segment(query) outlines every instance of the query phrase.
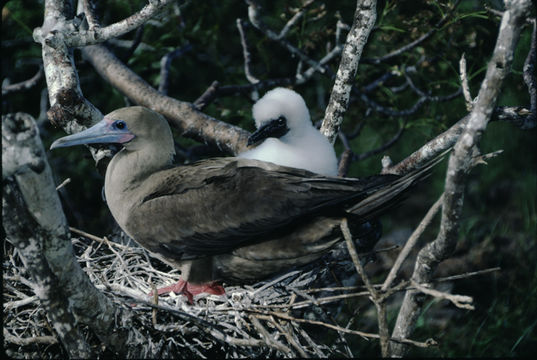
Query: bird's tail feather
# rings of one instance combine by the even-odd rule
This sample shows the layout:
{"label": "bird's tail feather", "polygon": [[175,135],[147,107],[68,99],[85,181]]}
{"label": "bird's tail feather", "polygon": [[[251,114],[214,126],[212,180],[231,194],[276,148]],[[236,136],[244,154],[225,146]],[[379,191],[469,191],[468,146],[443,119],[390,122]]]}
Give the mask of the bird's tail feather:
{"label": "bird's tail feather", "polygon": [[443,160],[444,156],[450,151],[448,150],[433,159],[421,167],[412,171],[405,175],[381,188],[354,205],[347,209],[347,212],[356,215],[365,220],[375,218],[394,205],[403,199],[405,194],[407,194],[409,189],[413,188],[417,184],[429,176],[433,167]]}

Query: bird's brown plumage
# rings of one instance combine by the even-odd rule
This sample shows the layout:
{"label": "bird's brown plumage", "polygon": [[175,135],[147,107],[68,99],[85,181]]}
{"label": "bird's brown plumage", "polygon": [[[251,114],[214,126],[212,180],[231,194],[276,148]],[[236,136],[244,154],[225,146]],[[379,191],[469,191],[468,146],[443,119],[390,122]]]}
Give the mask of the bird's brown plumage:
{"label": "bird's brown plumage", "polygon": [[[216,158],[200,161],[190,165],[173,167],[171,160],[174,151],[172,135],[164,118],[151,110],[141,107],[129,107],[116,110],[102,119],[112,126],[119,121],[125,121],[127,131],[135,136],[123,144],[124,148],[112,160],[106,172],[105,190],[108,206],[121,228],[140,244],[175,266],[181,267],[183,279],[196,283],[201,283],[217,279],[239,282],[253,281],[290,267],[307,263],[319,258],[340,239],[339,224],[343,217],[351,217],[351,223],[359,224],[384,211],[397,201],[400,196],[425,174],[431,165],[404,176],[380,175],[362,179],[327,177],[316,175],[307,171],[255,160],[232,158]],[[118,136],[125,136],[122,128]]]}

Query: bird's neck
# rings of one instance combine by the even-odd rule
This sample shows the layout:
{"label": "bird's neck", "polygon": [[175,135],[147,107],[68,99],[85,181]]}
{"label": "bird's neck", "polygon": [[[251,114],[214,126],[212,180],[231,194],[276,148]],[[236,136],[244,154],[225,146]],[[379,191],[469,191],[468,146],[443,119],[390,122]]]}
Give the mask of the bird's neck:
{"label": "bird's neck", "polygon": [[148,146],[131,152],[125,148],[115,155],[109,164],[107,168],[105,179],[105,194],[107,203],[116,221],[121,225],[125,219],[121,217],[127,213],[126,208],[140,201],[138,189],[150,175],[168,167],[172,164],[173,152],[166,152],[161,148],[159,149]]}

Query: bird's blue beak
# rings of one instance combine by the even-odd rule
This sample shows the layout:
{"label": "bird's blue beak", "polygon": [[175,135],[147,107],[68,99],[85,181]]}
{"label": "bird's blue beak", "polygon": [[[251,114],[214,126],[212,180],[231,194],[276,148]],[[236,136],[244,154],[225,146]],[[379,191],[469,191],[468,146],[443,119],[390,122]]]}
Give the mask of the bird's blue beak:
{"label": "bird's blue beak", "polygon": [[125,122],[126,121],[109,119],[105,118],[93,126],[81,132],[60,138],[53,142],[50,149],[85,144],[97,144],[116,143],[123,144],[133,139],[136,136],[130,132]]}
{"label": "bird's blue beak", "polygon": [[280,117],[269,122],[262,126],[253,133],[252,133],[248,139],[248,146],[252,145],[265,139],[271,137],[275,138],[279,138],[285,135],[289,130],[287,126],[287,121],[284,116],[280,116]]}

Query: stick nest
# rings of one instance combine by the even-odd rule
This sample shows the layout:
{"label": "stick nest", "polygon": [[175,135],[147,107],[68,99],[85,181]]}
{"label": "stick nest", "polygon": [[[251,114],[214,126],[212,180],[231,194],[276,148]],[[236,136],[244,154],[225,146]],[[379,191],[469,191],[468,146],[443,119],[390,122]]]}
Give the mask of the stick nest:
{"label": "stick nest", "polygon": [[[116,234],[111,241],[94,237],[73,237],[72,242],[76,257],[94,285],[125,310],[123,319],[117,319],[117,326],[129,329],[129,357],[139,358],[190,357],[210,358],[215,356],[228,358],[249,357],[306,357],[353,356],[344,334],[349,333],[368,339],[379,336],[348,329],[356,316],[348,307],[348,298],[366,297],[368,293],[355,286],[342,286],[340,279],[344,279],[345,284],[357,282],[357,276],[344,246],[337,247],[319,261],[304,268],[296,269],[252,285],[229,286],[224,283],[227,295],[221,296],[202,294],[196,296],[193,304],[189,304],[185,296],[173,294],[161,295],[155,303],[155,297],[148,295],[152,290],[175,283],[180,279],[180,271],[168,267],[122,234]],[[15,248],[5,241],[4,274],[4,347],[7,355],[14,358],[65,358],[66,354],[59,343],[42,307]],[[88,343],[94,348],[96,355],[113,355],[102,348],[99,340],[89,330],[84,332]]]}

